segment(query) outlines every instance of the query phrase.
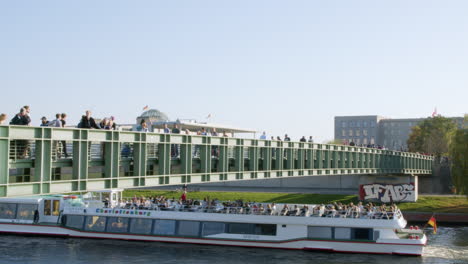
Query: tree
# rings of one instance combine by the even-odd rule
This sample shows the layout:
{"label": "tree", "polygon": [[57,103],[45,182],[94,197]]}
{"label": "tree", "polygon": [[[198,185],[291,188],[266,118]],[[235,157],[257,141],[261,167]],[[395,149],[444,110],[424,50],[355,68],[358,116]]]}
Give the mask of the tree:
{"label": "tree", "polygon": [[325,141],[325,144],[330,144],[339,145],[343,145],[343,141],[340,139],[335,139],[333,140]]}
{"label": "tree", "polygon": [[457,193],[462,194],[468,195],[468,115],[465,114],[464,127],[456,131],[453,136],[450,147],[451,168],[452,180],[454,185]]}
{"label": "tree", "polygon": [[407,142],[409,149],[409,151],[414,152],[430,153],[438,157],[448,154],[450,141],[457,128],[456,123],[452,119],[440,116],[426,119],[412,129],[412,131]]}

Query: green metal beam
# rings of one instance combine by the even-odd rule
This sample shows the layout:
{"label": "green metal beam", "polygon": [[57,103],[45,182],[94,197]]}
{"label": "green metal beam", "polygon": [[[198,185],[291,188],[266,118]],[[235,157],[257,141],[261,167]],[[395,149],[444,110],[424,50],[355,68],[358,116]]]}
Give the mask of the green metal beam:
{"label": "green metal beam", "polygon": [[[248,179],[290,176],[329,175],[343,175],[361,173],[380,175],[407,173],[413,175],[431,175],[433,158],[417,154],[355,147],[295,142],[286,142],[186,135],[112,131],[42,127],[10,126],[0,126],[0,197],[83,191],[118,187],[125,188],[156,186],[160,185]],[[63,141],[72,149],[68,158],[60,154]],[[29,147],[29,153],[24,157],[23,147]]]}

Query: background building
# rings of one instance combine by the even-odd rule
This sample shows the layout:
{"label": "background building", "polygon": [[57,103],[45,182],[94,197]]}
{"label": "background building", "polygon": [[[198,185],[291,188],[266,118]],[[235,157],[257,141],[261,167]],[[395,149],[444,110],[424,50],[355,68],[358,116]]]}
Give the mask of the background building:
{"label": "background building", "polygon": [[[382,116],[335,116],[335,140],[340,140],[346,144],[353,142],[357,145],[366,145],[370,144],[379,145],[391,150],[406,151],[407,149],[407,141],[411,132],[412,127],[417,125],[426,118],[393,119],[381,117]],[[454,117],[453,119],[460,128],[463,123],[463,117]]]}
{"label": "background building", "polygon": [[373,115],[375,116],[339,116],[335,117],[335,140],[340,140],[344,143],[348,144],[353,142],[358,145],[378,144],[377,141],[379,132],[379,128],[378,124],[383,118],[379,116]]}

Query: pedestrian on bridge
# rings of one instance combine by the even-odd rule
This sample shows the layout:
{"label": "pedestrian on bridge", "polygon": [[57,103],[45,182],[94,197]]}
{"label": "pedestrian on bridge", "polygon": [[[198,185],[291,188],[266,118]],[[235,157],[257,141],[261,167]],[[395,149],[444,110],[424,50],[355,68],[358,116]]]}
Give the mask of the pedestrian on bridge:
{"label": "pedestrian on bridge", "polygon": [[0,115],[0,125],[4,125],[6,123],[7,115],[3,113],[1,114]]}

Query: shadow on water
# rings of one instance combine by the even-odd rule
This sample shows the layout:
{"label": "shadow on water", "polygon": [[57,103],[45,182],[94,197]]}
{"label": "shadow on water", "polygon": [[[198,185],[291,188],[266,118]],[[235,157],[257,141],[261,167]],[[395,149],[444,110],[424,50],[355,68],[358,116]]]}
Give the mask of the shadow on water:
{"label": "shadow on water", "polygon": [[377,255],[326,253],[290,250],[283,250],[197,245],[151,242],[140,242],[113,240],[65,238],[35,237],[9,236],[0,236],[0,263],[33,263],[44,264],[67,263],[111,263],[115,264],[124,263],[172,263],[176,264],[185,263],[221,263],[225,264],[234,263],[265,263],[272,264],[276,263],[287,264],[316,263],[324,264],[329,263],[371,263],[375,264],[386,263],[468,263],[468,227],[440,227],[437,235],[429,234],[429,242],[426,248],[424,257],[412,257],[385,255]]}

